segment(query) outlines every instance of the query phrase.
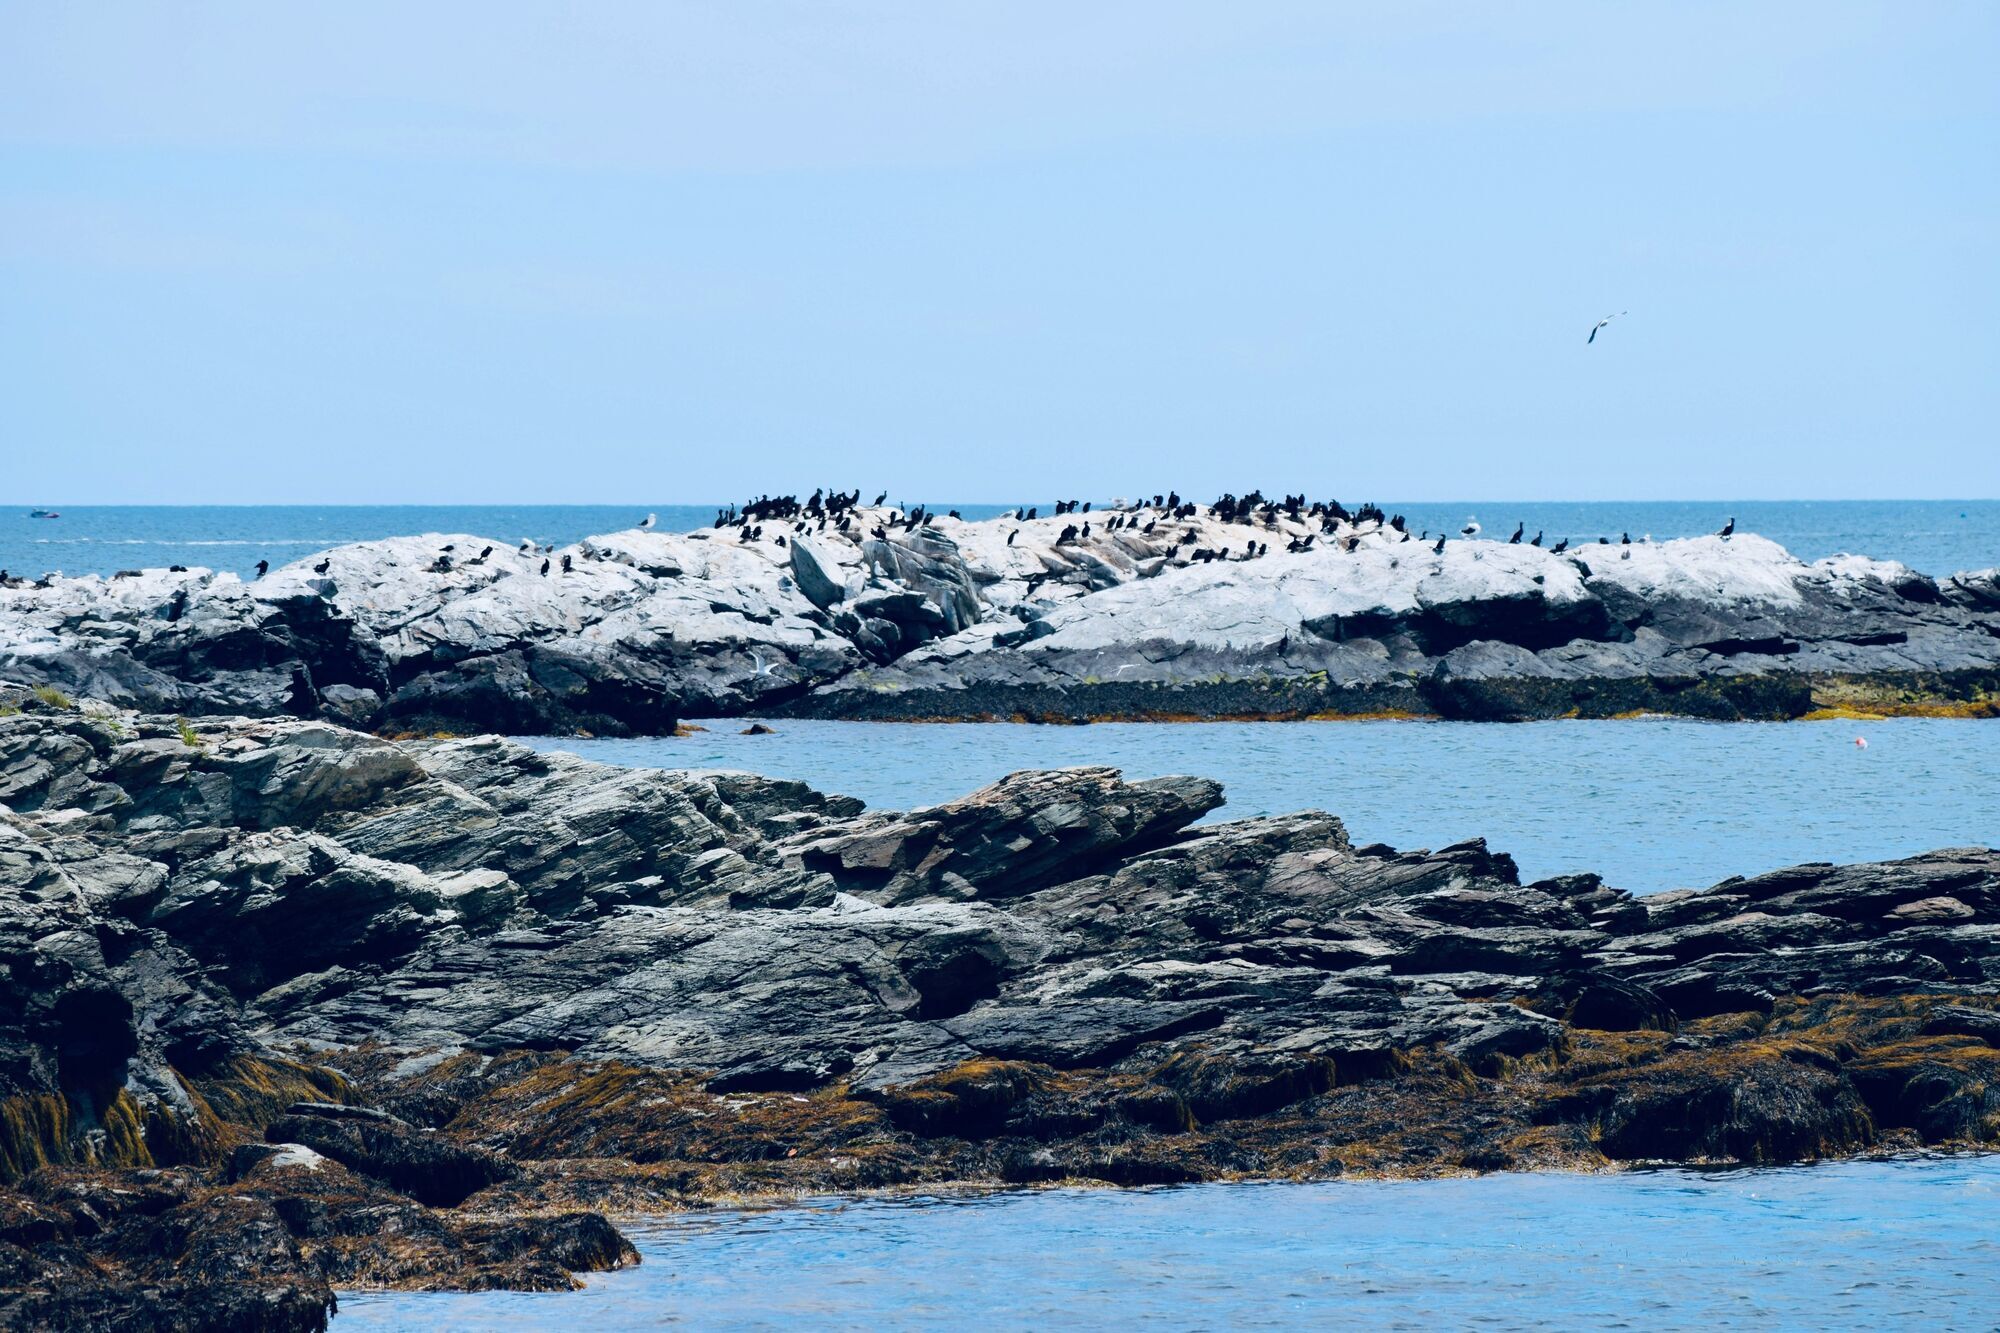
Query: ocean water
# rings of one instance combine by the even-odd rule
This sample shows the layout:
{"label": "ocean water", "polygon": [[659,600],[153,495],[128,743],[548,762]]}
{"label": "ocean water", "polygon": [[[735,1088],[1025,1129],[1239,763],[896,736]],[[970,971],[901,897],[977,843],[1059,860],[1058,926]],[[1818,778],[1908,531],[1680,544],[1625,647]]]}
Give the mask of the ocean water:
{"label": "ocean water", "polygon": [[774,721],[772,735],[744,736],[742,720],[706,719],[693,736],[635,739],[537,738],[531,744],[633,767],[744,769],[858,797],[877,808],[911,808],[952,799],[1020,769],[1109,764],[1136,778],[1183,772],[1220,779],[1229,802],[1211,820],[1321,808],[1341,816],[1355,842],[1434,848],[1477,835],[1516,858],[1526,879],[1589,869],[1634,892],[1709,885],[1721,879],[1804,862],[1885,859],[1958,844],[2000,845],[2000,721],[1898,719],[1879,722],[1714,723],[1680,719],[1498,724],[1382,721],[1055,726]]}
{"label": "ocean water", "polygon": [[1991,1330],[2000,1318],[2000,1155],[1709,1173],[1666,1171],[1604,1175],[1508,1175],[1415,1182],[1214,1185],[1131,1191],[1058,1189],[977,1196],[808,1201],[792,1209],[689,1214],[636,1230],[640,1267],[589,1278],[586,1291],[562,1294],[343,1294],[335,1330],[463,1330],[711,1328],[1384,1328],[1883,1329]]}
{"label": "ocean water", "polygon": [[[76,575],[177,564],[247,572],[262,558],[278,566],[338,543],[434,531],[471,533],[515,543],[523,537],[559,544],[632,526],[652,510],[666,530],[688,530],[712,522],[719,504],[677,505],[648,501],[622,505],[554,506],[86,506],[33,498],[0,506],[0,568],[35,577],[53,569]],[[1647,536],[1663,539],[1716,531],[1728,517],[1810,559],[1846,552],[1899,560],[1933,576],[2000,564],[2000,500],[1973,501],[1491,502],[1384,504],[1405,515],[1411,531],[1456,531],[1475,518],[1489,536],[1506,536],[1518,522],[1553,543],[1566,535],[1574,542]],[[926,504],[939,513],[956,507],[968,518],[991,517],[1013,505],[965,504],[892,493],[892,500]],[[31,519],[35,507],[56,509],[59,519]],[[1049,501],[1021,501],[1049,511]]]}

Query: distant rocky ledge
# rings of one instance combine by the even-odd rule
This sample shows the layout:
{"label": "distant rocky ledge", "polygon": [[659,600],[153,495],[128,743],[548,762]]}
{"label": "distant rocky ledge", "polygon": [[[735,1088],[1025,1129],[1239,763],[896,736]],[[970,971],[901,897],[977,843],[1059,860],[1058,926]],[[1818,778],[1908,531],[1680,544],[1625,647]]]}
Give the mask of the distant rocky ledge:
{"label": "distant rocky ledge", "polygon": [[1784,719],[1826,710],[1964,716],[2000,714],[2000,569],[1935,580],[1894,563],[1844,556],[1805,564],[1755,534],[1568,547],[1409,534],[1387,517],[1256,501],[969,521],[917,511],[772,503],[693,534],[630,530],[551,550],[455,533],[344,545],[250,580],[198,569],[0,582],[0,676],[153,712],[321,717],[388,734],[446,731],[666,733],[682,718],[742,714],[867,719],[1186,719],[1393,715],[1504,720],[1658,712],[1722,719]]}
{"label": "distant rocky ledge", "polygon": [[949,804],[900,814],[749,774],[618,770],[496,738],[393,742],[320,722],[149,717],[0,689],[0,1327],[280,1330],[319,1329],[337,1287],[565,1289],[574,1273],[637,1261],[610,1218],[786,1193],[1070,1180],[1133,1183],[1808,1159],[2000,1145],[2000,851],[1968,847],[1883,864],[1809,866],[1636,898],[1583,874],[1522,885],[1510,860],[1477,841],[1427,852],[1351,845],[1338,819],[1321,812],[1197,825],[1222,799],[1217,783],[1189,776],[1128,783],[1106,768],[1021,773]]}

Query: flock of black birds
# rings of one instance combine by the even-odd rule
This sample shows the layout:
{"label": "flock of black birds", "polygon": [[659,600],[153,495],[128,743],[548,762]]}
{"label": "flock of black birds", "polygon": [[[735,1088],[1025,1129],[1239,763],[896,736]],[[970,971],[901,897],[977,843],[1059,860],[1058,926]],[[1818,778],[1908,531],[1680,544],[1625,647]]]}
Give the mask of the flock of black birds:
{"label": "flock of black birds", "polygon": [[[1339,537],[1339,524],[1358,527],[1374,522],[1378,530],[1398,532],[1403,543],[1413,539],[1401,514],[1390,514],[1371,502],[1350,510],[1337,500],[1311,501],[1303,493],[1270,500],[1254,489],[1240,497],[1227,492],[1205,507],[1171,492],[1098,509],[1102,532],[1134,530],[1151,537],[1161,522],[1185,522],[1203,516],[1226,523],[1276,530],[1281,518],[1318,527],[1318,531],[1288,538],[1284,549],[1291,554],[1312,550],[1320,537],[1337,538],[1342,549],[1351,553],[1360,543],[1356,532]],[[767,524],[787,523],[795,536],[829,528],[849,534],[858,520],[861,492],[821,488],[802,502],[794,495],[764,496],[716,511],[714,529],[739,528],[741,542],[761,541]],[[1197,531],[1188,527],[1173,543],[1175,550],[1190,546],[1185,564],[1258,559],[1270,552],[1270,542],[1249,538],[1238,555],[1232,557],[1229,546],[1213,549],[1197,546]],[[937,516],[921,504],[904,511],[900,505],[869,528],[869,536],[886,541],[891,528],[908,531],[931,525]],[[1089,540],[1093,524],[1087,519],[1061,528],[1056,546]],[[555,548],[524,539],[521,554],[543,554],[539,572],[546,577],[554,568]],[[441,575],[457,568],[455,543],[443,546],[428,569]],[[1053,505],[1052,516],[1091,515],[1091,500],[1063,500]],[[1037,520],[1040,508],[1023,505],[1010,515],[1016,523]],[[617,559],[610,549],[600,552],[585,544],[581,548],[584,560]],[[186,593],[177,593],[166,618],[177,621],[186,606]],[[21,588],[25,581],[0,568],[0,588]],[[484,565],[497,549],[489,544],[463,564]],[[1476,520],[1462,527],[1458,536],[1471,540],[1481,529]],[[316,576],[330,573],[331,557],[323,557],[311,569]],[[1442,556],[1450,535],[1440,532],[1430,550]],[[1549,548],[1552,554],[1567,554],[1572,542],[1566,536]],[[1522,544],[1526,523],[1518,523],[1507,544]],[[1733,515],[1715,535],[1726,540],[1734,534]],[[561,572],[572,572],[575,558],[567,552],[560,557]],[[1526,544],[1541,548],[1546,533],[1539,530]],[[268,560],[257,561],[255,578],[269,572]],[[883,491],[869,508],[881,509],[889,495]],[[31,585],[42,590],[53,586],[46,576]],[[639,527],[650,530],[656,519],[650,513]],[[1005,543],[1013,545],[1020,529],[1010,530]],[[1631,546],[1630,533],[1624,532],[1618,545]],[[1597,545],[1612,545],[1610,537],[1598,536]],[[1431,540],[1426,529],[1415,540]],[[777,534],[776,543],[783,547],[786,536]],[[119,576],[135,576],[139,571],[121,571]],[[961,518],[956,509],[946,516]]]}
{"label": "flock of black birds", "polygon": [[[1206,506],[1182,498],[1175,490],[1099,508],[1096,516],[1101,533],[1133,529],[1151,537],[1160,523],[1186,522],[1204,516],[1222,522],[1276,530],[1281,519],[1319,527],[1318,531],[1288,538],[1284,549],[1291,554],[1311,550],[1320,537],[1337,538],[1345,552],[1357,549],[1360,535],[1350,530],[1371,524],[1411,541],[1404,517],[1369,502],[1351,510],[1336,499],[1312,501],[1302,492],[1273,500],[1254,490],[1240,496],[1227,492]],[[714,528],[739,528],[741,542],[762,540],[767,523],[788,522],[794,536],[832,527],[842,533],[852,532],[862,492],[821,489],[802,502],[795,495],[765,496],[717,511]],[[1213,549],[1197,546],[1198,534],[1190,527],[1174,541],[1175,548],[1190,547],[1185,563],[1256,559],[1269,553],[1270,543],[1252,538],[1232,557],[1229,546]],[[1055,540],[1058,547],[1089,540],[1093,532],[1091,500],[1058,500],[1050,512],[1053,517],[1075,516],[1084,521],[1064,525]],[[909,531],[932,524],[936,515],[921,504],[906,510],[900,505],[869,528],[869,536],[886,540],[892,528]],[[1039,519],[1039,506],[1021,506],[1010,514],[1015,523]],[[1549,548],[1555,555],[1569,552],[1572,540],[1566,536]],[[1442,555],[1450,535],[1440,532],[1431,550]],[[1459,535],[1469,540],[1481,530],[1475,521],[1462,529]],[[1727,539],[1734,531],[1733,516],[1716,535]],[[1522,543],[1526,527],[1521,523],[1508,541]],[[868,507],[879,510],[889,499],[884,491]],[[1546,533],[1538,531],[1528,544],[1541,548]],[[1010,530],[1005,543],[1013,546],[1021,530]],[[1622,535],[1620,545],[1631,545],[1629,532]],[[1341,524],[1349,525],[1349,534],[1340,537]],[[1610,538],[1599,536],[1597,544],[1610,545]],[[1430,541],[1427,529],[1417,539]]]}

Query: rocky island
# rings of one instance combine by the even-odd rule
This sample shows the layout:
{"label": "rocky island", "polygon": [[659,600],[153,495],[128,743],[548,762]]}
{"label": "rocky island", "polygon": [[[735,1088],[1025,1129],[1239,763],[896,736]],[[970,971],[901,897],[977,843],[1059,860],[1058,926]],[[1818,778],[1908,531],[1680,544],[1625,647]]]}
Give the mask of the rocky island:
{"label": "rocky island", "polygon": [[[389,740],[318,719],[193,717],[78,705],[43,687],[0,689],[0,1326],[297,1330],[323,1328],[338,1287],[565,1289],[575,1274],[635,1261],[613,1218],[785,1193],[1061,1181],[1135,1182],[1787,1161],[2000,1144],[2000,850],[1960,847],[1884,864],[1808,866],[1636,898],[1587,874],[1523,884],[1510,859],[1479,841],[1427,851],[1352,845],[1330,813],[1197,823],[1224,798],[1199,777],[1128,782],[1108,768],[1019,773],[928,810],[878,812],[796,783],[729,773],[614,769],[497,738]],[[786,601],[788,565],[736,539],[620,538],[565,591],[533,571],[438,573],[434,599],[413,612],[410,542],[332,552],[322,574],[294,570],[251,588],[191,572],[178,619],[142,608],[173,584],[154,575],[103,583],[87,623],[40,622],[66,643],[40,659],[51,677],[97,671],[102,691],[275,712],[366,707],[459,717],[450,704],[533,681],[522,708],[588,707],[631,724],[742,690],[820,702],[795,680],[723,670],[737,647],[782,644],[788,666],[859,689],[859,643]],[[1892,615],[1941,681],[1945,641],[1968,645],[1987,614],[1970,590],[1910,597],[1877,568],[1802,567],[1738,538],[1719,567],[1782,571],[1798,600],[1774,618]],[[980,617],[871,672],[1151,641],[1140,632],[1149,588],[1204,569],[1078,593],[1017,648],[949,651]],[[552,662],[626,671],[665,597],[682,666],[621,694],[604,673],[550,687]],[[1544,572],[1536,613],[1608,603],[1581,573],[1495,547],[1471,564]],[[694,603],[720,585],[771,590],[747,621],[746,602],[697,614]],[[1634,555],[1657,608],[1674,552]],[[1363,635],[1269,650],[1342,661]],[[430,664],[394,685],[341,672]],[[1310,609],[1251,564],[1262,593]],[[1119,615],[1065,619],[1114,593]],[[294,668],[311,673],[303,698],[284,695]]]}
{"label": "rocky island", "polygon": [[556,548],[465,534],[436,534],[344,545],[249,580],[201,569],[129,570],[109,577],[0,578],[0,677],[155,713],[314,717],[389,734],[454,731],[666,734],[681,718],[737,714],[892,720],[1278,718],[1385,715],[1505,720],[1659,712],[1722,719],[1783,719],[1829,710],[1983,717],[2000,712],[2000,569],[1933,579],[1899,564],[1848,555],[1807,563],[1749,532],[1653,543],[1612,536],[1571,545],[1414,534],[1380,510],[1250,496],[1197,505],[1173,496],[1092,513],[1085,508],[976,521],[816,494],[807,501],[763,499],[692,534],[635,529]]}

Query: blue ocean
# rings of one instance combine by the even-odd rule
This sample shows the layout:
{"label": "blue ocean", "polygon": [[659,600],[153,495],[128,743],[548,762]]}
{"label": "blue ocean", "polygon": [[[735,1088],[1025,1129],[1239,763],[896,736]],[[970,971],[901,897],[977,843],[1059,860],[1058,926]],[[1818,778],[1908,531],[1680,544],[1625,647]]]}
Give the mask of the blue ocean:
{"label": "blue ocean", "polygon": [[1131,1191],[1060,1189],[965,1196],[816,1200],[778,1211],[698,1212],[635,1231],[641,1266],[592,1278],[579,1294],[343,1295],[336,1330],[521,1330],[568,1327],[607,1333],[656,1328],[1183,1329],[1293,1328],[1390,1329],[1993,1329],[2000,1306],[2000,1155],[1709,1173],[1667,1171],[1604,1175],[1508,1175],[1413,1182],[1336,1181],[1322,1184],[1232,1184]]}
{"label": "blue ocean", "polygon": [[626,739],[542,738],[531,743],[635,767],[740,769],[795,779],[890,810],[945,802],[1021,769],[1103,763],[1138,778],[1181,772],[1222,781],[1228,802],[1211,820],[1319,809],[1340,815],[1355,843],[1436,848],[1479,835],[1515,858],[1525,879],[1592,870],[1633,893],[1706,886],[1727,877],[1808,862],[1889,859],[1951,845],[2000,845],[2000,721],[1946,719],[1736,723],[1647,717],[1621,721],[1552,721],[1511,725],[1440,721],[1105,723],[1082,726],[774,721],[773,734],[745,735],[743,720],[703,719],[689,736]]}
{"label": "blue ocean", "polygon": [[[184,565],[247,572],[262,558],[278,566],[338,543],[428,532],[461,532],[515,542],[524,537],[557,544],[633,526],[652,511],[669,530],[688,530],[712,523],[722,503],[692,505],[637,501],[621,506],[76,506],[30,497],[0,508],[0,567],[18,575],[112,573],[120,569]],[[1386,509],[1404,514],[1411,531],[1454,532],[1477,521],[1486,535],[1507,536],[1518,523],[1548,541],[1690,536],[1715,531],[1729,518],[1810,560],[1845,552],[1898,560],[1933,576],[2000,564],[2000,500],[1973,501],[1511,502],[1385,503]],[[942,498],[891,494],[891,500],[981,519],[1010,511],[1015,504],[962,504]],[[54,511],[60,518],[31,518],[36,507]],[[1050,500],[1020,500],[1049,510]]]}

